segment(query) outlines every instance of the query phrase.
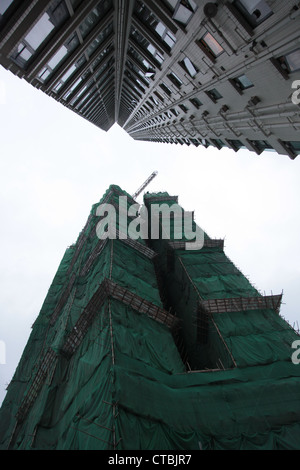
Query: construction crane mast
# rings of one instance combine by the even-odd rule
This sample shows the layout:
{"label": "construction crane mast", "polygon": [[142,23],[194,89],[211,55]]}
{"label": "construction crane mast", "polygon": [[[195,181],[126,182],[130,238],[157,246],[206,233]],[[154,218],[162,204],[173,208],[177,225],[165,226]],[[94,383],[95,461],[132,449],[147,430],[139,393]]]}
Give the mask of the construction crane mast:
{"label": "construction crane mast", "polygon": [[156,171],[155,170],[143,184],[133,195],[133,199],[136,199],[142,192],[150,183],[157,175],[159,173]]}

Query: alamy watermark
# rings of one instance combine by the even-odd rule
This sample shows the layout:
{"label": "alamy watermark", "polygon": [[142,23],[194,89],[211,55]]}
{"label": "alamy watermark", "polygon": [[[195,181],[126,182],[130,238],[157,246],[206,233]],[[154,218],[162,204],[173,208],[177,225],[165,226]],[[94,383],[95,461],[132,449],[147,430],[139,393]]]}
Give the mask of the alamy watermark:
{"label": "alamy watermark", "polygon": [[[108,203],[100,204],[95,214],[103,219],[97,224],[96,231],[97,237],[101,240],[108,239],[125,239],[129,238],[135,240],[141,239],[145,240],[149,239],[156,240],[160,238],[184,241],[186,250],[198,250],[202,248],[204,244],[204,231],[193,222],[193,213],[185,211],[176,203],[170,206],[166,203],[160,204],[151,203],[150,213],[145,205],[135,204],[128,207],[128,200],[127,196],[119,196],[118,212],[114,205]],[[128,217],[131,221],[128,225]],[[150,234],[149,231],[149,220],[150,222]],[[173,225],[170,221],[173,220]]]}
{"label": "alamy watermark", "polygon": [[296,105],[299,105],[300,103],[300,80],[294,80],[292,84],[292,89],[296,89],[297,90],[292,93],[292,103]]}
{"label": "alamy watermark", "polygon": [[295,349],[295,352],[292,354],[291,359],[293,363],[293,364],[298,365],[300,364],[300,340],[297,340],[292,343],[292,348]]}
{"label": "alamy watermark", "polygon": [[6,346],[5,342],[0,340],[0,365],[5,365],[6,363]]}

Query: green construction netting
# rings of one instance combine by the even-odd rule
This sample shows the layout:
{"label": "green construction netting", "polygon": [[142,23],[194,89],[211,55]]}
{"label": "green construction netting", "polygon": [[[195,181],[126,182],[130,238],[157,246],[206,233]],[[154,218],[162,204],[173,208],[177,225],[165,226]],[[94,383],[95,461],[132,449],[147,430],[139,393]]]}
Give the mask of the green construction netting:
{"label": "green construction netting", "polygon": [[[291,343],[299,337],[274,309],[265,309],[230,312],[208,315],[199,310],[199,300],[238,297],[260,297],[259,293],[218,247],[189,252],[182,250],[170,251],[167,241],[155,240],[151,246],[158,254],[155,262],[135,248],[120,240],[99,241],[95,230],[100,218],[96,216],[97,203],[92,209],[87,223],[74,245],[66,251],[37,319],[0,411],[0,448],[85,450],[92,449],[153,449],[157,450],[208,449],[300,449],[300,367],[291,362]],[[74,333],[86,307],[105,279],[109,279],[157,307],[170,304],[180,321],[174,332],[158,321],[119,300],[107,296],[100,306],[95,305],[93,317],[87,329],[81,334],[71,355],[65,353],[64,347],[70,334]],[[24,398],[29,399],[48,348],[56,353],[22,420],[17,424],[15,417]],[[111,186],[100,201],[118,203],[118,195],[128,196],[128,208],[134,201],[117,186]],[[161,297],[161,282],[166,290]],[[167,192],[158,195],[168,197]],[[146,246],[145,240],[138,241]]]}

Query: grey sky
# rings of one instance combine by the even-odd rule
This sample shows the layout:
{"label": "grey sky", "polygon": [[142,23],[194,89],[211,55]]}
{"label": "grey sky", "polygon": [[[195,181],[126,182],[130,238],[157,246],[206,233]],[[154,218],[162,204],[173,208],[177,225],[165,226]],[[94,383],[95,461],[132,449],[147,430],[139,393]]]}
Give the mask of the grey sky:
{"label": "grey sky", "polygon": [[130,193],[134,192],[155,169],[160,173],[148,189],[152,191],[164,190],[179,197],[179,203],[187,210],[194,210],[197,223],[213,238],[225,238],[225,252],[259,290],[267,294],[284,292],[284,304],[280,312],[292,325],[300,319],[298,304],[300,269],[300,224],[299,211],[300,189],[299,181],[300,157],[294,161],[285,156],[265,152],[260,156],[245,150],[235,153],[227,148],[221,150],[140,142],[134,142],[118,125],[105,133],[12,74],[0,67],[0,210],[1,214],[0,251],[0,340],[6,343],[6,365],[0,365],[0,404],[5,396],[4,385],[10,381],[28,339],[32,325],[38,314],[66,247],[74,242],[85,223],[92,205],[99,200],[110,184],[117,184]]}

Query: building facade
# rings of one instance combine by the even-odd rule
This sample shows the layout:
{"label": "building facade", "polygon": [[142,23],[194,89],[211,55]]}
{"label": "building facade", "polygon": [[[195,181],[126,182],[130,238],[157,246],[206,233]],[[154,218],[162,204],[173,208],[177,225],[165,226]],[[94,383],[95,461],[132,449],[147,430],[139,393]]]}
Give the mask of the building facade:
{"label": "building facade", "polygon": [[[281,295],[262,296],[225,254],[223,240],[212,239],[205,233],[202,250],[185,250],[185,241],[173,238],[174,230],[183,220],[170,211],[170,238],[135,239],[122,237],[98,239],[99,204],[108,204],[116,209],[117,232],[124,231],[120,213],[128,229],[133,221],[126,213],[136,201],[118,186],[111,186],[98,204],[93,206],[86,224],[75,243],[67,249],[51,285],[0,410],[0,449],[25,450],[186,450],[299,449],[300,435],[300,366],[291,361],[293,341],[299,341],[299,336],[280,315]],[[146,193],[143,199],[150,215],[153,204],[178,205],[178,198],[165,193]],[[120,196],[128,200],[120,206]],[[153,218],[149,216],[149,234]]]}
{"label": "building facade", "polygon": [[299,125],[300,79],[300,3],[295,0],[220,0],[213,2],[198,0],[52,0],[3,0],[0,6],[0,63],[8,70],[27,81],[95,125],[106,131],[116,122],[136,140],[140,140],[200,146],[228,147],[236,151],[243,147],[260,155],[265,149],[294,158],[300,153]]}

